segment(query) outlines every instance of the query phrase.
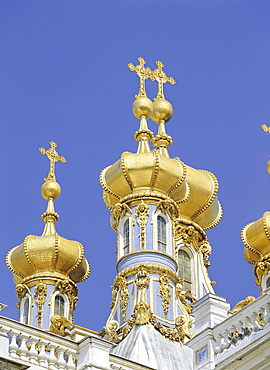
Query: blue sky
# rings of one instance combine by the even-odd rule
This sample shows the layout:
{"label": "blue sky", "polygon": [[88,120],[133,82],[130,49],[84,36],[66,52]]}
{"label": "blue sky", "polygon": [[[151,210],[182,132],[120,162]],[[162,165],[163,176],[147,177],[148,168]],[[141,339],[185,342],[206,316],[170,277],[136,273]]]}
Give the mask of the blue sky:
{"label": "blue sky", "polygon": [[[75,315],[75,323],[96,330],[102,330],[110,310],[111,288],[116,272],[116,235],[110,228],[108,211],[103,203],[99,175],[102,169],[118,160],[123,151],[136,151],[137,144],[133,137],[140,124],[132,113],[132,104],[139,85],[138,77],[126,67],[129,62],[137,64],[137,58],[142,55],[151,69],[155,68],[155,61],[160,60],[165,64],[164,71],[178,82],[173,86],[165,86],[165,96],[174,106],[174,114],[166,129],[173,138],[173,144],[169,149],[171,157],[178,156],[188,165],[213,172],[220,183],[219,198],[225,214],[219,225],[207,232],[213,251],[211,257],[210,277],[217,282],[215,290],[233,305],[248,295],[259,296],[259,289],[254,283],[253,267],[244,260],[240,234],[244,225],[261,217],[269,207],[270,183],[266,167],[270,151],[270,134],[264,133],[260,126],[264,123],[270,126],[270,31],[269,24],[270,4],[269,0],[200,0],[156,1],[24,0],[0,0],[0,102],[1,196],[0,260],[1,302],[9,305],[3,314],[18,319],[17,299],[11,273],[5,265],[5,257],[10,248],[22,243],[28,234],[41,235],[44,225],[40,216],[46,209],[46,202],[39,194],[43,179],[48,174],[49,162],[37,151],[40,146],[48,147],[52,139],[58,144],[58,153],[66,157],[67,163],[57,165],[56,175],[63,191],[55,206],[60,218],[56,225],[59,234],[67,238],[80,241],[84,246],[92,271],[88,281],[79,284],[79,299]],[[147,96],[154,98],[157,91],[157,83],[147,81]],[[149,128],[156,133],[157,125],[149,119]]]}

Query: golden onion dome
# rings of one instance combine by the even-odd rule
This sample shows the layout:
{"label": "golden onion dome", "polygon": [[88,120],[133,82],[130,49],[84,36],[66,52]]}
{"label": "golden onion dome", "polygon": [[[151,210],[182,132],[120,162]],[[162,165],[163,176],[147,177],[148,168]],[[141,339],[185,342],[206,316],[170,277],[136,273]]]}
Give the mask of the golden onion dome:
{"label": "golden onion dome", "polygon": [[270,212],[265,212],[262,217],[258,220],[247,225],[243,229],[241,234],[242,242],[245,244],[244,253],[245,258],[249,263],[254,264],[261,259],[269,254],[270,254]]}
{"label": "golden onion dome", "polygon": [[[140,128],[135,134],[135,139],[139,142],[137,153],[124,152],[119,160],[102,171],[100,177],[100,182],[104,191],[104,202],[111,211],[118,202],[131,202],[147,196],[158,200],[170,198],[178,205],[180,217],[196,223],[205,230],[214,227],[220,220],[222,216],[222,208],[217,198],[218,184],[216,177],[208,171],[198,170],[186,165],[178,158],[170,158],[168,148],[172,143],[172,138],[166,133],[165,124],[171,119],[173,112],[172,104],[164,98],[163,84],[169,82],[173,85],[176,81],[171,77],[167,77],[162,69],[163,65],[161,61],[156,62],[158,68],[153,71],[144,67],[145,62],[143,58],[138,58],[140,65],[134,66],[131,62],[128,66],[131,71],[136,71],[140,79],[140,88],[133,105],[133,113],[140,121]],[[153,103],[147,98],[145,88],[145,81],[149,78],[158,82],[158,93]],[[159,126],[157,135],[153,138],[153,134],[147,127],[147,120],[150,116]],[[156,149],[151,150],[149,144],[151,140]]]}
{"label": "golden onion dome", "polygon": [[46,154],[51,161],[49,174],[41,188],[41,194],[48,202],[47,211],[41,216],[45,224],[44,230],[41,236],[30,235],[25,238],[23,243],[10,250],[6,259],[7,265],[14,275],[14,280],[16,284],[23,282],[24,283],[30,282],[41,278],[52,279],[70,279],[75,283],[81,282],[88,278],[90,271],[90,267],[88,262],[84,256],[84,249],[81,243],[69,240],[58,235],[55,228],[55,222],[59,219],[59,215],[54,211],[54,200],[58,198],[61,192],[61,187],[56,181],[54,171],[54,163],[59,160],[64,163],[65,161],[64,157],[59,157],[55,150],[56,144],[51,142],[51,148],[46,151],[43,147],[40,150],[42,154]]}

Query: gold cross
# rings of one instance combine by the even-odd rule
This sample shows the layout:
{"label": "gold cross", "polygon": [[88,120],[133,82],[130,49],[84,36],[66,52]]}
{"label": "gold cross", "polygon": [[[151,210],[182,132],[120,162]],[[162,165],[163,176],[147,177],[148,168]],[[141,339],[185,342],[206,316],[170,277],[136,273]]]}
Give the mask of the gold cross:
{"label": "gold cross", "polygon": [[61,163],[65,163],[66,161],[66,159],[62,155],[61,158],[55,149],[57,146],[57,144],[53,141],[52,140],[49,144],[52,146],[49,149],[45,150],[45,148],[39,148],[39,150],[43,156],[45,153],[50,161],[50,168],[48,176],[44,180],[44,181],[48,181],[48,180],[52,181],[56,181],[55,172],[55,163],[59,161],[59,159]]}
{"label": "gold cross", "polygon": [[157,61],[156,63],[158,67],[158,68],[153,71],[152,72],[152,76],[151,80],[155,80],[154,79],[158,81],[158,93],[155,99],[153,100],[160,99],[164,99],[163,84],[167,82],[168,82],[172,85],[176,83],[176,81],[171,77],[167,77],[165,73],[162,69],[164,66],[162,62],[161,61]]}
{"label": "gold cross", "polygon": [[140,97],[146,97],[145,84],[145,80],[149,78],[151,78],[151,71],[149,67],[145,68],[144,65],[146,63],[144,59],[141,57],[139,57],[138,60],[140,64],[139,64],[136,66],[135,66],[131,63],[128,64],[128,68],[132,71],[135,71],[139,77],[140,79],[140,86],[139,90],[138,95],[134,95],[136,99]]}
{"label": "gold cross", "polygon": [[265,124],[264,124],[261,126],[262,128],[265,132],[269,132],[270,134],[270,127],[266,127],[268,126]]}

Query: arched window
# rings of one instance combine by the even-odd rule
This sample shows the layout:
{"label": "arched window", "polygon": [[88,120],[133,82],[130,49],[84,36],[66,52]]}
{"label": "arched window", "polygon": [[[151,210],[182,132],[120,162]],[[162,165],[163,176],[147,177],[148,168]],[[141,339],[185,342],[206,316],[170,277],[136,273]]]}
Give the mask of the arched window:
{"label": "arched window", "polygon": [[191,264],[190,257],[188,254],[188,253],[183,250],[179,250],[178,253],[178,274],[181,279],[183,279],[183,289],[187,291],[191,291]]}
{"label": "arched window", "polygon": [[270,287],[270,277],[269,277],[266,282],[266,289]]}
{"label": "arched window", "polygon": [[29,297],[27,297],[23,300],[22,309],[22,314],[21,319],[22,317],[22,323],[27,324],[29,324]]}
{"label": "arched window", "polygon": [[65,316],[65,301],[63,297],[59,294],[55,296],[54,309],[54,315]]}
{"label": "arched window", "polygon": [[124,255],[128,254],[129,252],[129,243],[130,239],[129,234],[129,219],[128,219],[124,222],[123,233],[123,243]]}
{"label": "arched window", "polygon": [[161,216],[158,216],[157,219],[158,239],[157,237],[158,251],[163,252],[165,253],[166,251],[167,242],[166,229],[166,223],[165,219]]}

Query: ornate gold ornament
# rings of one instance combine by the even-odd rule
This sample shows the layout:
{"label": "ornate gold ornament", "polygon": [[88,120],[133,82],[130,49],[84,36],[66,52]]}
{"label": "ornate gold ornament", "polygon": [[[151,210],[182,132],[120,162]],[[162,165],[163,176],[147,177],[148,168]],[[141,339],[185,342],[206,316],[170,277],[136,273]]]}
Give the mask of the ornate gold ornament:
{"label": "ornate gold ornament", "polygon": [[74,329],[75,327],[75,325],[66,318],[58,315],[55,315],[50,319],[51,323],[49,330],[51,332],[58,335],[65,336],[70,335],[70,333],[66,331],[68,329],[69,331]]}
{"label": "ornate gold ornament", "polygon": [[265,125],[264,123],[261,127],[264,131],[265,132],[269,132],[270,134],[270,127],[267,127],[266,123]]}
{"label": "ornate gold ornament", "polygon": [[120,202],[114,205],[111,209],[112,217],[114,222],[112,223],[111,221],[111,226],[116,233],[118,232],[118,227],[120,218],[122,218],[127,214],[125,213],[130,213],[132,216],[132,212],[131,209],[124,203],[120,203]]}
{"label": "ornate gold ornament", "polygon": [[140,86],[139,90],[138,95],[134,95],[136,99],[144,97],[146,97],[145,84],[145,80],[151,77],[152,78],[153,78],[149,67],[145,68],[144,66],[146,62],[145,61],[142,57],[140,57],[138,58],[139,64],[136,66],[135,66],[131,63],[128,64],[128,68],[132,71],[135,71],[139,77],[140,79]]}
{"label": "ornate gold ornament", "polygon": [[28,292],[31,296],[31,293],[28,287],[24,284],[18,284],[16,287],[16,294],[19,300],[20,301],[16,303],[16,307],[20,309],[21,301],[25,296]]}
{"label": "ornate gold ornament", "polygon": [[174,79],[171,77],[167,77],[164,71],[162,70],[164,66],[162,62],[161,61],[157,61],[156,64],[158,68],[152,71],[151,74],[152,80],[157,80],[158,84],[158,92],[156,98],[153,100],[165,99],[164,95],[163,86],[164,83],[168,82],[172,85],[174,85],[176,83]]}
{"label": "ornate gold ornament", "polygon": [[208,261],[209,258],[211,254],[212,250],[211,246],[208,240],[206,239],[200,243],[200,252],[201,252],[203,256],[204,266],[207,268],[211,267],[210,266],[210,261]]}
{"label": "ornate gold ornament", "polygon": [[112,215],[114,219],[117,224],[119,223],[119,219],[124,217],[126,213],[128,213],[132,214],[132,213],[129,207],[124,203],[118,203],[113,207],[112,211]]}
{"label": "ornate gold ornament", "polygon": [[147,204],[146,205],[142,199],[138,206],[137,206],[135,214],[137,219],[137,222],[140,227],[140,247],[141,249],[145,249],[146,233],[146,225],[148,220],[149,214],[149,208]]}
{"label": "ornate gold ornament", "polygon": [[255,297],[251,296],[249,296],[244,299],[246,300],[242,300],[236,304],[234,308],[232,310],[228,311],[228,314],[232,314],[232,315],[239,311],[250,303],[254,301],[255,299]]}
{"label": "ornate gold ornament", "polygon": [[189,331],[192,325],[191,321],[190,319],[187,323],[185,317],[181,315],[176,318],[176,324],[175,328],[167,327],[163,326],[160,322],[157,322],[156,317],[151,311],[150,316],[150,323],[164,336],[174,341],[178,341],[178,342],[183,344],[185,340],[186,336],[189,339],[193,336]]}
{"label": "ornate gold ornament", "polygon": [[150,274],[155,274],[160,275],[166,273],[170,280],[174,282],[175,284],[177,283],[181,283],[181,279],[178,274],[169,268],[162,266],[154,264],[141,264],[139,265],[135,265],[127,268],[119,273],[116,277],[114,282],[114,286],[119,286],[119,279],[120,275],[125,277],[126,278],[136,275],[137,273],[140,269],[144,268],[147,273]]}
{"label": "ornate gold ornament", "polygon": [[202,228],[198,225],[191,221],[184,220],[181,218],[175,218],[173,221],[173,227],[174,237],[175,241],[182,241],[183,243],[186,247],[190,247],[191,244],[195,250],[196,251],[200,250],[199,249],[199,244],[202,240],[206,239],[206,235]]}
{"label": "ornate gold ornament", "polygon": [[45,153],[50,161],[50,169],[47,178],[44,179],[44,181],[56,181],[55,172],[55,163],[59,161],[62,163],[65,163],[66,161],[65,157],[63,156],[59,156],[59,155],[55,149],[57,146],[57,144],[53,141],[52,140],[49,144],[52,146],[48,149],[46,151],[44,147],[38,149],[43,156]]}
{"label": "ornate gold ornament", "polygon": [[139,324],[147,324],[149,321],[149,315],[148,310],[150,306],[147,302],[147,295],[146,297],[147,290],[146,288],[150,281],[150,277],[145,268],[144,265],[141,265],[136,275],[135,282],[136,285],[138,289],[137,298],[137,303],[135,307],[137,311],[136,323]]}
{"label": "ornate gold ornament", "polygon": [[112,290],[112,301],[110,307],[112,309],[114,308],[117,295],[118,291],[118,288],[114,286],[111,286]]}
{"label": "ornate gold ornament", "polygon": [[176,203],[172,200],[168,198],[169,199],[162,200],[159,202],[156,208],[155,212],[159,209],[162,213],[167,215],[168,214],[170,215],[171,219],[174,219],[178,217],[179,215],[179,210]]}
{"label": "ornate gold ornament", "polygon": [[114,343],[118,343],[126,336],[127,336],[133,327],[135,323],[135,316],[134,314],[126,321],[127,326],[125,326],[121,328],[119,328],[119,323],[115,320],[111,320],[104,328],[105,331],[108,336],[108,340]]}
{"label": "ornate gold ornament", "polygon": [[254,270],[254,275],[255,275],[257,279],[255,282],[260,288],[260,291],[262,291],[262,285],[261,287],[262,277],[267,275],[270,270],[270,254],[265,255],[267,256],[262,257],[255,263]]}
{"label": "ornate gold ornament", "polygon": [[164,309],[165,318],[167,318],[168,312],[169,307],[171,299],[171,295],[169,287],[169,283],[170,281],[165,272],[164,274],[160,275],[159,282],[160,280],[160,289],[158,295],[159,296],[161,297],[163,309]]}
{"label": "ornate gold ornament", "polygon": [[137,311],[136,324],[140,324],[143,325],[149,323],[149,314],[148,310],[150,306],[150,305],[145,302],[141,301],[140,302],[136,304],[135,308]]}
{"label": "ornate gold ornament", "polygon": [[127,281],[125,277],[121,275],[120,274],[119,278],[120,300],[120,304],[122,308],[121,312],[122,312],[123,321],[125,321],[126,313],[128,302],[129,294],[127,286]]}
{"label": "ornate gold ornament", "polygon": [[58,280],[55,286],[55,288],[53,292],[52,293],[59,291],[61,295],[62,294],[66,294],[69,300],[71,319],[72,324],[74,320],[74,310],[76,309],[76,305],[78,300],[77,293],[78,295],[78,289],[76,285],[71,283],[70,280],[66,279],[64,280]]}
{"label": "ornate gold ornament", "polygon": [[187,315],[191,315],[193,306],[196,301],[196,299],[195,299],[190,291],[183,291],[183,284],[182,282],[176,284],[176,296],[178,300],[184,307],[183,307],[184,309],[187,313]]}
{"label": "ornate gold ornament", "polygon": [[47,294],[47,286],[41,280],[40,282],[36,287],[34,297],[35,295],[37,306],[38,306],[37,321],[38,326],[40,326],[42,322],[42,319],[43,307]]}

